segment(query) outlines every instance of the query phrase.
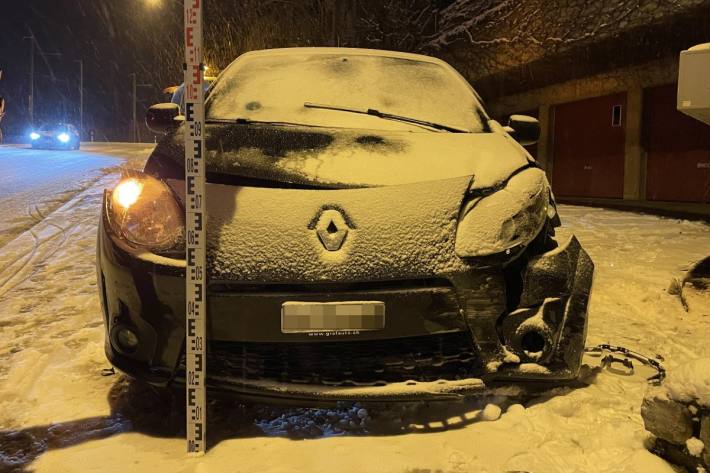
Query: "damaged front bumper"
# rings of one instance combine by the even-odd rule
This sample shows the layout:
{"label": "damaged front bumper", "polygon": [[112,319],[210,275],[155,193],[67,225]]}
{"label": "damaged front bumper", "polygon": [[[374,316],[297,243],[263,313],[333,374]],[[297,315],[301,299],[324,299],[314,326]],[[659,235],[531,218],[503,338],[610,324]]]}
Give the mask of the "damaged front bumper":
{"label": "damaged front bumper", "polygon": [[[565,381],[577,378],[586,337],[587,310],[594,265],[574,237],[555,250],[532,257],[523,256],[516,269],[470,267],[469,272],[445,275],[451,285],[402,292],[388,288],[393,301],[399,300],[399,322],[390,326],[390,332],[335,338],[331,341],[300,339],[294,342],[304,349],[297,354],[306,361],[320,359],[320,365],[338,363],[332,356],[352,357],[357,362],[382,355],[384,364],[396,371],[396,375],[381,382],[358,385],[357,377],[347,385],[327,382],[314,383],[308,378],[283,382],[268,365],[264,350],[287,344],[285,339],[266,339],[277,335],[268,324],[257,324],[261,332],[254,331],[258,320],[234,313],[232,307],[247,307],[254,317],[273,312],[269,304],[280,307],[279,295],[258,290],[258,294],[213,292],[211,296],[225,302],[211,304],[211,324],[230,317],[232,322],[210,326],[208,352],[216,356],[219,344],[234,343],[238,357],[215,364],[207,362],[208,388],[249,398],[317,402],[358,401],[362,402],[453,401],[485,392],[486,384],[525,381]],[[103,215],[97,244],[99,285],[107,333],[105,348],[109,361],[122,372],[158,386],[184,383],[184,261],[160,257],[132,247],[113,234]],[[133,352],[120,348],[116,333],[124,327],[134,331],[141,343]],[[236,367],[249,375],[230,376],[230,369]],[[331,343],[334,350],[308,352]],[[426,373],[418,379],[409,379],[407,372]],[[416,308],[421,300],[430,301],[425,310]],[[279,359],[295,356],[287,347]],[[399,356],[393,363],[386,355]],[[344,298],[360,297],[348,292]],[[300,294],[302,298],[323,296]],[[354,354],[355,345],[363,348]]]}
{"label": "damaged front bumper", "polygon": [[[576,379],[580,370],[587,332],[587,309],[593,281],[594,264],[573,235],[565,244],[553,250],[530,259],[521,273],[517,308],[496,319],[495,333],[499,336],[496,346],[489,344],[486,380],[504,381],[519,380],[554,381],[568,381]],[[493,321],[472,319],[468,320],[475,335],[483,338]]]}

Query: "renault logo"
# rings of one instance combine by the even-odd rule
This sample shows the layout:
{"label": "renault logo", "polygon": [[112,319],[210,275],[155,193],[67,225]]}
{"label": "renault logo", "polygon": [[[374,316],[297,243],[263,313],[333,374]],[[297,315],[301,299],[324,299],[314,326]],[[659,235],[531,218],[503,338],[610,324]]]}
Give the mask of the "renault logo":
{"label": "renault logo", "polygon": [[338,210],[330,209],[322,212],[315,226],[315,230],[323,246],[329,251],[336,251],[341,248],[349,232],[349,227],[342,215]]}

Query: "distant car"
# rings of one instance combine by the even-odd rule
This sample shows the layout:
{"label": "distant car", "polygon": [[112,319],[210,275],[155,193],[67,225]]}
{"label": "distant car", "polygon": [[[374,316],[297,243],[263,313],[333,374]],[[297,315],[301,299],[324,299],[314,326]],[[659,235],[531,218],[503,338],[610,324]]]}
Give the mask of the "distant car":
{"label": "distant car", "polygon": [[80,149],[80,135],[78,130],[74,125],[63,123],[54,123],[48,122],[34,128],[29,134],[30,142],[32,148],[49,149]]}
{"label": "distant car", "polygon": [[[593,264],[575,237],[559,243],[553,238],[560,222],[546,174],[521,145],[535,142],[540,127],[534,118],[513,115],[507,128],[489,118],[474,90],[451,66],[436,58],[396,52],[337,48],[296,48],[245,53],[223,71],[208,92],[205,106],[208,290],[207,387],[268,399],[310,401],[366,400],[375,401],[448,400],[479,393],[488,383],[534,381],[562,382],[577,379],[584,349]],[[106,331],[105,353],[112,364],[129,375],[159,386],[185,382],[185,127],[177,104],[160,104],[150,108],[147,121],[154,130],[166,132],[141,172],[131,172],[104,196],[97,249],[98,284]]]}

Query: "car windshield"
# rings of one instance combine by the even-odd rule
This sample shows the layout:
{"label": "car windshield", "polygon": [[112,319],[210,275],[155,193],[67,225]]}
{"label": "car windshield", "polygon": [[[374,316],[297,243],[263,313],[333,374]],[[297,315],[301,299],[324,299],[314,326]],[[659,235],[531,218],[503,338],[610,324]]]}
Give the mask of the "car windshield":
{"label": "car windshield", "polygon": [[485,131],[480,117],[481,107],[473,91],[457,73],[437,63],[397,57],[390,57],[361,53],[289,53],[248,56],[237,60],[226,69],[217,81],[207,100],[206,109],[207,119],[218,120],[244,119],[257,121],[297,123],[305,125],[416,131],[427,132],[427,129],[411,124],[387,120],[373,116],[344,113],[334,110],[303,107],[305,103],[337,104],[340,108],[375,109],[391,114],[432,122],[473,132]]}

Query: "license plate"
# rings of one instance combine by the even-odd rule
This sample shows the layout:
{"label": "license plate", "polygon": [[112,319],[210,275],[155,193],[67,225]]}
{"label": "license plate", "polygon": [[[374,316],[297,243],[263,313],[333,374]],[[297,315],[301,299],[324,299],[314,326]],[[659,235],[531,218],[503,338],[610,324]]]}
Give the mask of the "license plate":
{"label": "license plate", "polygon": [[283,302],[281,312],[281,329],[283,333],[295,333],[329,331],[353,331],[382,330],[385,325],[385,302],[375,301],[317,302],[294,302]]}

